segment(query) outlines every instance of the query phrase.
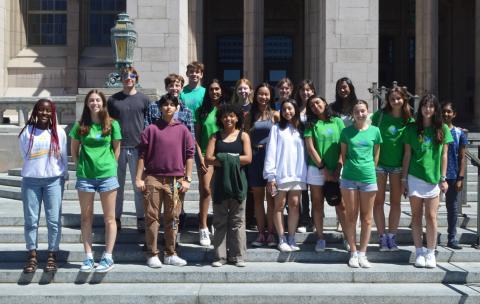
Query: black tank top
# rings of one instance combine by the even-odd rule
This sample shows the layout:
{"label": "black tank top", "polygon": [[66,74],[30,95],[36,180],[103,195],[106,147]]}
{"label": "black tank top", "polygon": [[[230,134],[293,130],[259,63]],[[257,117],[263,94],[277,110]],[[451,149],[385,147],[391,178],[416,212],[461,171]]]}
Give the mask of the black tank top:
{"label": "black tank top", "polygon": [[242,131],[239,131],[238,135],[235,141],[227,143],[223,141],[221,135],[221,131],[218,131],[215,136],[216,136],[215,149],[215,154],[220,153],[236,153],[240,155],[244,154],[243,153],[243,144],[241,139]]}

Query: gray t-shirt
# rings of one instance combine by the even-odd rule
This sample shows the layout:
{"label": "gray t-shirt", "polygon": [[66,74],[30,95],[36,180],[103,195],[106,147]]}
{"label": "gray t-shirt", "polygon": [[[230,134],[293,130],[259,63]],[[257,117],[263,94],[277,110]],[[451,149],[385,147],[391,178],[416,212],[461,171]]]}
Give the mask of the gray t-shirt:
{"label": "gray t-shirt", "polygon": [[118,92],[109,98],[107,104],[108,111],[110,116],[119,122],[121,129],[122,136],[121,147],[124,148],[135,148],[140,142],[140,135],[144,128],[144,118],[147,113],[150,102],[149,98],[140,91],[133,95],[127,95],[122,92]]}

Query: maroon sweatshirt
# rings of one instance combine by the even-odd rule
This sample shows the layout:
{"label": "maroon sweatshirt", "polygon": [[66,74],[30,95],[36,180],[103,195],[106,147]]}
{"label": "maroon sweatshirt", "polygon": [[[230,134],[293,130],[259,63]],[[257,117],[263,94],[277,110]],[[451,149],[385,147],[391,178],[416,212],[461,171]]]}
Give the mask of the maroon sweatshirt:
{"label": "maroon sweatshirt", "polygon": [[194,140],[186,126],[174,119],[171,125],[167,124],[163,119],[159,119],[156,123],[150,125],[142,132],[141,136],[140,143],[137,147],[139,152],[139,157],[144,159],[145,173],[149,175],[176,176],[184,176],[185,172],[185,166],[186,160],[194,157]]}

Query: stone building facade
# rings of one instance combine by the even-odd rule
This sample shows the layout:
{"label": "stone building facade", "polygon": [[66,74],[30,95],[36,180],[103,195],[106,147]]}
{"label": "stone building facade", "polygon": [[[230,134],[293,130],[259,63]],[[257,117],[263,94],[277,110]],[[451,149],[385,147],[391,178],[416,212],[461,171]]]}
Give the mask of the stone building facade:
{"label": "stone building facade", "polygon": [[134,21],[138,36],[135,58],[135,65],[141,75],[141,85],[146,88],[163,88],[163,77],[172,72],[184,74],[186,64],[194,59],[206,63],[205,79],[216,77],[230,84],[238,77],[244,76],[256,83],[266,80],[273,83],[282,76],[288,76],[297,82],[305,78],[313,79],[319,93],[333,101],[335,83],[338,78],[348,76],[353,80],[360,98],[371,99],[367,89],[375,82],[388,86],[394,80],[407,85],[413,93],[435,92],[442,99],[453,99],[456,103],[465,122],[480,118],[480,63],[480,0],[248,0],[34,0],[0,0],[0,96],[76,95],[79,88],[103,87],[106,75],[113,70],[111,51],[107,41],[115,13],[126,11]]}

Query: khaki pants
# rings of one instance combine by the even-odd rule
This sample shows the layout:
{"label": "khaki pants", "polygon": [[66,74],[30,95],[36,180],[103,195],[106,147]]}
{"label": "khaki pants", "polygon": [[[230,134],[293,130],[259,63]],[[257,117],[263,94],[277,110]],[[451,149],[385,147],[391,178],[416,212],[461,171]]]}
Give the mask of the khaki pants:
{"label": "khaki pants", "polygon": [[245,219],[245,200],[241,204],[238,200],[230,199],[229,200],[225,200],[220,203],[213,203],[213,223],[215,230],[213,241],[215,256],[214,260],[224,263],[229,262],[245,261],[246,255],[246,242]]}
{"label": "khaki pants", "polygon": [[157,176],[147,175],[145,179],[145,184],[146,188],[144,192],[145,226],[145,239],[149,254],[153,256],[158,255],[159,251],[157,247],[158,232],[160,224],[162,202],[164,206],[164,224],[165,256],[176,255],[175,246],[178,225],[179,215],[182,209],[184,193],[178,193],[177,182],[183,181],[183,177],[179,177]]}

